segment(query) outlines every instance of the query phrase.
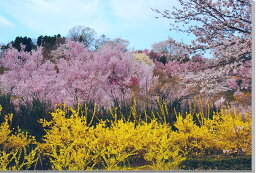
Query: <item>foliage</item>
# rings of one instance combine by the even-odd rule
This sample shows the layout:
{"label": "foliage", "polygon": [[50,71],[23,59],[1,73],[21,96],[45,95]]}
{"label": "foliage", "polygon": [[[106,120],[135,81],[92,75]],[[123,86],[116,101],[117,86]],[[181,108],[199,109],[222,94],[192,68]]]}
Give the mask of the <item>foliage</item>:
{"label": "foliage", "polygon": [[[15,110],[15,108],[11,101],[13,97],[9,95],[4,95],[0,96],[0,104],[4,109],[2,110],[2,114],[6,114],[11,113],[13,114],[12,121],[10,128],[14,130],[15,131],[20,128],[25,132],[25,131],[29,133],[30,135],[35,136],[36,140],[40,141],[45,132],[40,123],[38,123],[38,120],[44,118],[48,120],[51,118],[50,114],[48,112],[52,110],[50,104],[44,103],[39,100],[33,99],[31,105],[21,105],[18,107],[19,111]],[[0,123],[2,123],[5,121],[3,116],[1,116],[0,119]]]}
{"label": "foliage", "polygon": [[[47,36],[39,36],[37,42],[38,47],[34,47],[31,39],[26,37],[18,37],[8,46],[3,46],[0,55],[0,113],[7,114],[0,117],[0,170],[48,169],[59,170],[146,170],[205,169],[225,169],[229,167],[225,164],[235,164],[241,160],[248,165],[242,168],[248,168],[250,158],[252,154],[252,116],[251,112],[252,66],[252,49],[251,0],[213,0],[179,0],[182,9],[174,8],[173,12],[154,10],[164,17],[179,23],[183,23],[182,27],[171,25],[172,29],[194,34],[196,38],[191,45],[180,43],[170,38],[153,45],[152,50],[132,51],[128,49],[129,41],[119,38],[112,40],[103,35],[97,39],[95,31],[91,28],[80,26],[72,28],[69,32],[70,41],[59,35],[51,37]],[[200,50],[204,51],[211,50],[215,58],[209,59],[199,54]],[[233,158],[238,160],[220,160],[224,164],[219,166],[220,158]],[[216,156],[218,160],[208,161],[212,156]],[[54,108],[53,112],[49,115],[48,111]],[[239,159],[243,155],[247,159]],[[40,159],[41,167],[37,164]],[[232,169],[239,169],[232,165]]]}
{"label": "foliage", "polygon": [[[116,119],[112,121],[110,127],[106,127],[106,121],[102,121],[94,127],[90,127],[86,120],[87,116],[79,116],[76,111],[69,107],[65,110],[57,109],[56,112],[52,113],[53,119],[51,122],[42,120],[43,126],[51,126],[44,138],[45,143],[41,144],[41,146],[45,151],[45,155],[48,155],[51,159],[52,169],[63,170],[76,170],[97,169],[102,168],[109,170],[119,169],[133,159],[139,158],[149,162],[154,169],[168,169],[176,167],[183,158],[177,155],[179,150],[171,145],[171,138],[167,137],[170,132],[170,127],[167,125],[161,125],[154,120],[150,123],[142,123],[136,126],[135,122],[126,121],[123,119]],[[67,118],[66,118],[67,110],[71,111],[73,113]],[[164,160],[170,160],[169,163]]]}
{"label": "foliage", "polygon": [[252,170],[252,161],[251,157],[250,157],[242,156],[244,157],[239,157],[231,158],[233,157],[221,158],[215,157],[205,158],[189,159],[182,162],[180,166],[182,169],[189,170]]}
{"label": "foliage", "polygon": [[[143,169],[164,170],[168,170],[179,169],[184,160],[217,155],[228,157],[247,156],[251,157],[252,152],[251,129],[251,113],[241,115],[230,109],[224,109],[217,113],[213,117],[205,116],[200,112],[193,116],[189,113],[184,117],[179,114],[177,116],[177,120],[174,124],[176,129],[173,128],[159,117],[159,119],[151,118],[146,114],[146,120],[143,120],[141,115],[136,112],[136,101],[131,108],[131,118],[126,118],[122,116],[118,116],[116,110],[111,110],[113,119],[111,120],[104,120],[97,116],[97,108],[94,104],[92,118],[89,118],[87,111],[81,111],[81,105],[78,105],[77,110],[65,105],[59,105],[52,114],[52,120],[41,119],[40,122],[45,129],[46,133],[40,143],[35,142],[35,138],[19,130],[13,133],[10,127],[12,120],[12,114],[5,115],[5,120],[0,127],[1,136],[0,141],[1,148],[2,170],[9,169],[27,169],[36,168],[38,158],[45,162],[49,161],[49,168],[42,165],[42,169],[65,170],[93,170],[97,169],[112,170],[125,170],[132,169],[139,170]],[[157,114],[162,115],[163,120],[166,115],[166,106],[159,102],[160,107],[159,112],[151,112],[152,115]],[[99,123],[92,125],[93,119],[98,119]],[[38,147],[28,147],[32,144]],[[180,168],[185,168],[184,165]]]}
{"label": "foliage", "polygon": [[24,51],[28,52],[32,50],[35,46],[33,43],[31,38],[29,37],[16,37],[15,40],[10,43],[11,45],[19,51],[22,49],[24,49]]}
{"label": "foliage", "polygon": [[51,51],[56,50],[60,45],[65,43],[65,37],[61,37],[61,36],[59,33],[58,35],[50,36],[42,36],[42,35],[37,38],[37,46],[42,46],[43,48],[43,56],[45,60],[52,60]]}
{"label": "foliage", "polygon": [[[9,95],[1,95],[0,98],[0,104],[3,108],[4,106],[4,109],[0,111],[2,111],[2,114],[7,115],[5,114],[11,113],[15,113],[15,111],[14,107],[11,102],[11,96]],[[4,122],[4,118],[2,115],[0,118],[0,123]]]}
{"label": "foliage", "polygon": [[[13,115],[9,114],[4,116],[4,122],[0,124],[0,170],[26,170],[31,168],[35,163],[37,159],[36,154],[37,156],[37,148],[33,149],[29,148],[29,145],[34,144],[36,144],[35,138],[27,133],[22,132],[20,128],[18,131],[13,133],[13,130],[11,130],[10,125],[12,123],[12,119]],[[1,115],[2,108],[0,105],[0,117]]]}
{"label": "foliage", "polygon": [[236,114],[236,112],[231,113],[229,109],[229,111],[224,113],[223,112],[217,113],[213,117],[213,119],[206,118],[201,114],[197,114],[196,117],[199,122],[199,125],[196,125],[191,114],[187,114],[186,118],[182,118],[180,114],[175,125],[178,131],[173,133],[179,133],[174,136],[178,136],[177,143],[183,150],[187,152],[189,157],[194,157],[212,154],[218,154],[221,152],[228,154],[240,155],[243,154],[251,155],[252,150],[251,135],[251,123],[252,123],[250,114],[245,114],[244,117]]}
{"label": "foliage", "polygon": [[[212,120],[199,114],[197,114],[199,125],[196,124],[190,113],[184,119],[180,114],[175,125],[177,130],[173,131],[170,126],[165,123],[161,123],[153,119],[148,122],[142,121],[134,109],[132,112],[133,122],[122,117],[118,119],[116,113],[113,112],[114,121],[101,121],[94,126],[90,126],[92,121],[87,121],[87,114],[79,115],[77,111],[64,105],[63,109],[58,108],[52,114],[53,118],[51,121],[41,120],[42,125],[50,127],[44,138],[45,143],[40,144],[43,151],[43,155],[50,157],[52,169],[65,170],[105,169],[109,170],[122,169],[123,166],[131,166],[135,169],[139,169],[147,166],[151,169],[162,170],[178,169],[178,166],[184,159],[214,154],[237,155],[251,155],[251,115],[246,115],[243,117],[234,113],[224,111],[215,115]],[[134,165],[133,160],[140,159],[143,165]],[[97,118],[96,112],[92,117]],[[245,134],[242,139],[241,134]]]}

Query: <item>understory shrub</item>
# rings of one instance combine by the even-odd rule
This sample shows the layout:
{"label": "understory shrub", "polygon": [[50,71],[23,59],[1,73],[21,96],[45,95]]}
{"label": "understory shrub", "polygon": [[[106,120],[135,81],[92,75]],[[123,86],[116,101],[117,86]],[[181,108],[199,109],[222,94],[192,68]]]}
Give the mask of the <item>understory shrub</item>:
{"label": "understory shrub", "polygon": [[190,159],[183,161],[180,165],[181,168],[187,170],[251,170],[252,168],[252,161],[251,157],[245,156],[239,156],[239,157],[232,158],[234,157],[224,158],[198,158]]}
{"label": "understory shrub", "polygon": [[[251,113],[239,114],[234,110],[224,109],[210,117],[200,113],[195,114],[197,121],[194,120],[194,116],[189,112],[184,116],[177,112],[176,120],[173,124],[174,128],[164,120],[167,112],[167,106],[163,103],[158,102],[160,108],[158,112],[151,112],[151,116],[144,112],[144,119],[138,112],[136,108],[136,99],[133,104],[130,108],[130,116],[126,117],[121,114],[115,109],[110,109],[108,117],[112,117],[112,119],[103,119],[97,115],[97,105],[93,106],[92,115],[88,116],[88,111],[78,104],[76,109],[65,105],[58,105],[51,114],[51,119],[42,118],[39,122],[44,129],[45,133],[40,141],[36,141],[35,137],[31,136],[26,132],[19,130],[15,132],[9,127],[12,122],[12,113],[4,117],[5,121],[1,124],[0,137],[2,170],[21,169],[74,170],[142,170],[146,169],[159,170],[174,170],[192,168],[188,166],[184,166],[184,161],[199,158],[205,158],[215,155],[235,158],[242,156],[251,157],[252,151],[251,135],[252,129]],[[96,118],[97,122],[93,122]]]}

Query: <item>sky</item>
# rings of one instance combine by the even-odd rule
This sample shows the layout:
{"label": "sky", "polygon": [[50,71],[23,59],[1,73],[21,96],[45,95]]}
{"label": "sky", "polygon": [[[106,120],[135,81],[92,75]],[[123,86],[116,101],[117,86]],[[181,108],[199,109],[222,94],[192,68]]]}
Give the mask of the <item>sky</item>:
{"label": "sky", "polygon": [[169,30],[169,20],[164,18],[155,18],[158,14],[150,9],[152,8],[159,9],[159,10],[170,9],[174,6],[179,7],[177,0],[0,0],[0,42],[5,44],[15,39],[16,36],[25,36],[36,39],[39,35],[47,35],[51,36],[59,34],[63,36],[67,36],[68,32],[72,27],[80,25],[94,29],[99,37],[103,34],[112,39],[117,38],[127,39],[130,43],[130,47],[137,50],[142,49],[150,49],[152,44],[166,40],[170,37],[176,40],[188,43],[192,39],[184,34]]}

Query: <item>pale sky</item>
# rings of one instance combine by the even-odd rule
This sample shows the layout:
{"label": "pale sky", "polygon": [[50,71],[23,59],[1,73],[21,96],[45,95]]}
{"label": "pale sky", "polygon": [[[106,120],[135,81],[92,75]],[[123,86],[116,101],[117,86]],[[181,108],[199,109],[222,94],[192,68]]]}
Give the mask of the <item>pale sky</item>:
{"label": "pale sky", "polygon": [[103,34],[112,39],[120,37],[129,41],[131,48],[140,49],[150,49],[152,44],[157,42],[166,40],[170,37],[179,41],[181,40],[187,43],[190,38],[184,34],[169,30],[169,23],[168,19],[160,18],[156,19],[157,14],[150,9],[152,8],[156,8],[161,10],[170,9],[175,5],[177,8],[178,2],[175,0],[0,0],[0,43],[7,43],[15,39],[16,36],[27,36],[35,39],[41,35],[47,35],[51,36],[59,34],[63,36],[67,36],[69,29],[75,26],[81,25],[92,28],[96,31],[98,36]]}

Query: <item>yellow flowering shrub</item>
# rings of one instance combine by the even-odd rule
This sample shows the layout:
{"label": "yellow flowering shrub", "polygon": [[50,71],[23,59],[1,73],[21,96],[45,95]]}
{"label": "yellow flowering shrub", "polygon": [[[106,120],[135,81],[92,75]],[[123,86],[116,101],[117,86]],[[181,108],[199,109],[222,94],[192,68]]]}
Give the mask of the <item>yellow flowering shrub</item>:
{"label": "yellow flowering shrub", "polygon": [[172,135],[176,137],[176,144],[179,145],[182,150],[187,153],[188,156],[191,157],[201,156],[213,154],[221,154],[219,153],[230,154],[251,155],[252,137],[252,126],[251,128],[252,122],[251,115],[250,113],[242,115],[238,114],[234,111],[235,112],[227,111],[223,111],[214,114],[213,119],[210,119],[199,114],[196,115],[200,121],[200,126],[196,125],[191,114],[187,114],[184,119],[180,114],[177,118],[175,125],[175,127],[179,130]]}
{"label": "yellow flowering shrub", "polygon": [[11,128],[10,130],[9,123],[11,122],[12,118],[13,115],[11,114],[8,115],[4,117],[4,121],[5,122],[1,123],[0,128],[0,144],[2,144],[3,145],[8,138],[8,137],[11,133]]}
{"label": "yellow flowering shrub", "polygon": [[[168,114],[167,104],[158,102],[159,112],[152,112],[152,116],[146,115],[143,121],[136,109],[136,100],[131,107],[131,113],[130,117],[119,116],[116,108],[110,109],[110,113],[115,120],[100,120],[97,116],[97,108],[95,104],[92,117],[88,120],[88,111],[84,111],[74,109],[65,105],[60,105],[51,114],[53,118],[49,121],[41,118],[40,122],[45,129],[46,134],[43,137],[43,143],[37,143],[34,138],[23,132],[19,129],[15,134],[10,128],[12,121],[12,114],[5,115],[4,121],[0,126],[0,170],[15,170],[28,169],[32,166],[36,167],[38,159],[42,158],[49,161],[50,167],[46,169],[59,170],[173,170],[178,169],[181,162],[189,158],[213,155],[246,155],[251,156],[252,152],[252,117],[251,113],[240,115],[234,110],[226,109],[216,113],[210,118],[202,113],[189,113],[184,117],[178,113],[175,124],[176,130],[172,130],[172,127],[167,123],[165,118]],[[99,123],[92,125],[94,118],[98,119]],[[28,148],[31,144],[36,145],[35,149]]]}
{"label": "yellow flowering shrub", "polygon": [[[165,124],[163,125],[159,123],[155,120],[149,123],[142,122],[135,126],[135,122],[126,121],[122,120],[118,120],[109,127],[102,131],[95,131],[98,136],[99,141],[101,142],[94,145],[98,150],[99,152],[103,153],[104,162],[107,163],[106,166],[108,170],[121,169],[120,166],[129,164],[133,159],[146,160],[144,161],[150,165],[147,165],[153,169],[162,170],[168,170],[177,168],[179,164],[184,158],[180,155],[179,150],[176,146],[172,145],[172,138],[170,135],[170,126]],[[141,165],[137,164],[134,169],[138,168],[145,165]]]}
{"label": "yellow flowering shrub", "polygon": [[[179,163],[185,159],[181,156],[179,156],[179,149],[171,143],[172,139],[170,135],[170,127],[165,124],[163,125],[154,120],[150,123],[141,122],[135,126],[135,122],[127,121],[123,119],[109,122],[112,124],[108,127],[106,125],[107,121],[102,121],[94,127],[86,125],[86,117],[78,115],[77,111],[69,107],[68,109],[72,112],[70,117],[66,119],[67,111],[60,109],[55,110],[52,114],[53,118],[52,121],[41,120],[43,126],[48,126],[51,128],[46,131],[44,138],[45,143],[39,145],[44,155],[50,158],[52,169],[61,170],[77,170],[100,169],[113,170],[130,169],[126,167],[134,159],[142,159],[149,163],[152,169],[166,169],[177,168]],[[134,165],[138,167],[144,165]]]}
{"label": "yellow flowering shrub", "polygon": [[222,110],[220,113],[216,113],[214,116],[214,120],[216,121],[215,130],[216,135],[216,139],[218,147],[222,149],[224,153],[229,154],[242,154],[251,155],[252,153],[252,114],[250,113],[246,113],[243,115],[237,114],[235,110],[233,111],[229,110],[225,111]]}
{"label": "yellow flowering shrub", "polygon": [[138,133],[142,134],[141,138],[138,142],[137,145],[143,147],[145,152],[143,156],[145,160],[149,161],[150,165],[151,168],[155,170],[171,170],[178,169],[178,165],[184,160],[185,160],[184,154],[177,145],[174,145],[174,140],[175,138],[172,133],[171,128],[169,125],[165,124],[161,124],[155,120],[154,120],[150,122],[152,123],[144,123],[141,125],[137,127]]}
{"label": "yellow flowering shrub", "polygon": [[[12,122],[13,114],[9,114],[4,116],[4,122],[0,124],[0,170],[18,170],[27,169],[31,167],[36,161],[36,154],[37,149],[28,149],[29,144],[35,144],[35,138],[23,132],[22,133],[20,129],[19,128],[17,132],[13,132],[13,130],[11,130],[10,125]],[[0,105],[0,110],[1,112],[2,108]]]}
{"label": "yellow flowering shrub", "polygon": [[191,114],[187,114],[185,118],[184,118],[179,114],[176,121],[175,126],[178,130],[177,132],[173,132],[173,136],[175,136],[175,144],[179,146],[182,150],[184,152],[185,152],[188,157],[193,157],[211,154],[217,150],[216,142],[214,138],[214,134],[207,127],[207,126],[202,125],[200,126],[196,125]]}
{"label": "yellow flowering shrub", "polygon": [[[87,126],[86,121],[86,116],[79,116],[77,112],[69,106],[69,110],[63,110],[59,108],[55,110],[52,114],[52,120],[50,121],[42,120],[40,121],[44,127],[48,126],[51,129],[46,130],[46,134],[44,137],[44,143],[39,144],[39,147],[43,155],[49,157],[51,163],[52,169],[57,170],[84,170],[89,169],[91,161],[93,161],[95,156],[89,152],[91,152],[90,148],[90,144],[94,139],[93,133],[91,133],[91,129]],[[71,111],[72,113],[70,117],[66,119],[67,111]]]}

